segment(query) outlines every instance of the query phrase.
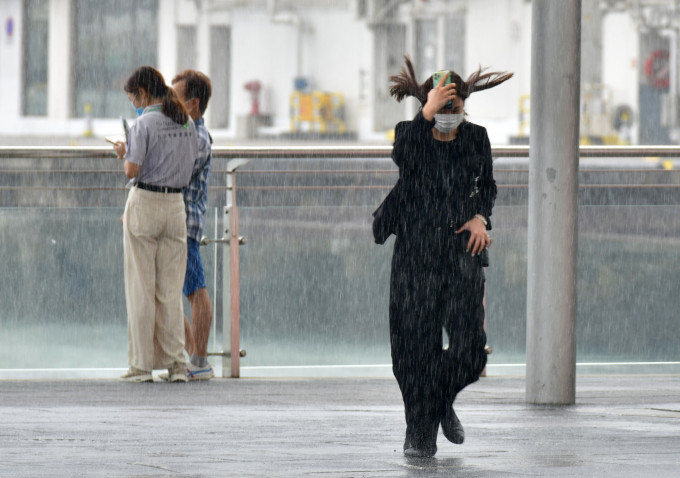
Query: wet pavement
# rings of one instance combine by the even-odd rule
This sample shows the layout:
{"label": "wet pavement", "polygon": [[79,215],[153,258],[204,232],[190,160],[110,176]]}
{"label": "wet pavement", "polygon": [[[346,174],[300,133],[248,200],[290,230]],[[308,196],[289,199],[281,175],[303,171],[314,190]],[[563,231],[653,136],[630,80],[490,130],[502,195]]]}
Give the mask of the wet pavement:
{"label": "wet pavement", "polygon": [[215,379],[209,382],[182,384],[131,384],[110,380],[0,380],[0,477],[384,477],[497,477],[520,476],[573,477],[680,477],[680,375],[580,375],[577,380],[577,405],[566,407],[531,406],[524,403],[524,378],[487,376],[460,394],[456,410],[467,432],[464,445],[449,444],[440,432],[437,455],[431,459],[407,459],[402,452],[404,421],[400,395],[395,380],[384,378]]}

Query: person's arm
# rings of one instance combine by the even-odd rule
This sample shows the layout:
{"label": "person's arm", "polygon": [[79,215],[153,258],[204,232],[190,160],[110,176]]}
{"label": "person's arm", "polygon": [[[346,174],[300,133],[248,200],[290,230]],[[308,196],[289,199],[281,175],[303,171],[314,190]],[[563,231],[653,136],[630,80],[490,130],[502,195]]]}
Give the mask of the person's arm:
{"label": "person's arm", "polygon": [[431,131],[435,123],[424,118],[421,110],[416,115],[412,121],[399,122],[395,128],[395,140],[392,153],[392,158],[395,163],[400,169],[407,163],[416,159],[416,152],[426,139],[427,135],[432,135]]}
{"label": "person's arm", "polygon": [[140,171],[141,171],[141,165],[136,164],[126,160],[124,164],[124,171],[127,177],[131,179],[136,177],[138,176]]}
{"label": "person's arm", "polygon": [[469,219],[460,229],[455,232],[458,234],[464,231],[470,231],[470,237],[466,248],[466,252],[470,252],[474,255],[481,253],[485,247],[489,247],[491,243],[491,240],[487,232],[486,227],[481,219],[474,215],[473,218]]}
{"label": "person's arm", "polygon": [[395,141],[392,158],[397,165],[401,168],[403,164],[411,158],[414,154],[409,154],[409,148],[406,146],[409,141],[418,142],[424,140],[424,135],[430,134],[435,125],[434,116],[448,101],[452,101],[456,96],[456,86],[453,82],[445,86],[444,83],[449,74],[447,74],[440,80],[439,84],[428,92],[428,97],[425,104],[411,122],[401,122],[395,128]]}
{"label": "person's arm", "polygon": [[457,232],[470,231],[470,237],[467,246],[467,251],[471,252],[473,255],[481,253],[485,247],[489,247],[491,243],[491,239],[486,231],[491,229],[490,215],[495,201],[497,190],[495,181],[493,177],[493,168],[490,144],[485,128],[481,128],[475,141],[481,141],[481,160],[483,165],[478,184],[479,190],[479,198],[478,209],[475,213]]}
{"label": "person's arm", "polygon": [[480,140],[481,144],[481,148],[480,152],[483,165],[478,185],[479,189],[479,207],[476,213],[484,218],[486,222],[485,226],[487,230],[492,230],[491,219],[492,211],[497,193],[497,187],[493,175],[493,163],[490,142],[485,128],[481,128]]}
{"label": "person's arm", "polygon": [[122,145],[122,156],[120,149],[115,148],[119,155],[119,159],[124,160],[124,170],[126,177],[131,179],[137,177],[141,170],[147,148],[148,136],[145,126],[138,120],[130,127],[127,151],[124,142]]}
{"label": "person's arm", "polygon": [[434,115],[438,112],[445,106],[447,102],[455,100],[456,94],[456,87],[455,83],[444,84],[450,73],[447,73],[428,93],[427,101],[426,102],[422,109],[422,116],[428,121],[434,121]]}
{"label": "person's arm", "polygon": [[407,122],[401,122],[396,125],[395,130],[395,139],[391,155],[394,162],[397,166],[401,169],[405,163],[406,159],[405,147],[406,143],[406,138],[405,131],[407,128]]}

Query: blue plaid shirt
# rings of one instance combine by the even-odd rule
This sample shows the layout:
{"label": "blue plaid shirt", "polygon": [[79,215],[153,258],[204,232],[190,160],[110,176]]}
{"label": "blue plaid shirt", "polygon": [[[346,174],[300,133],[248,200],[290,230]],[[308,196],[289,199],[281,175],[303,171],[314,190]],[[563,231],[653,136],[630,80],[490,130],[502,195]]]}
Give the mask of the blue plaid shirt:
{"label": "blue plaid shirt", "polygon": [[205,222],[205,214],[207,198],[208,182],[210,174],[211,162],[211,146],[212,140],[204,124],[204,118],[195,120],[198,148],[198,155],[194,163],[191,180],[188,186],[185,187],[183,192],[184,196],[186,214],[187,236],[199,242],[201,238]]}

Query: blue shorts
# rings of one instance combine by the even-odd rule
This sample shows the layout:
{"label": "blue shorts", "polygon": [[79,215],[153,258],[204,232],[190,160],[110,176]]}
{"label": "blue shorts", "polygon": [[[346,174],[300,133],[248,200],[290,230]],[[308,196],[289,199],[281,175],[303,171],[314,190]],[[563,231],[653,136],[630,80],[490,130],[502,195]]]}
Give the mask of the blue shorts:
{"label": "blue shorts", "polygon": [[202,288],[206,288],[205,276],[201,257],[199,249],[200,247],[199,243],[195,240],[191,238],[187,238],[187,247],[188,251],[187,258],[187,264],[183,292],[185,296],[189,296],[196,291]]}

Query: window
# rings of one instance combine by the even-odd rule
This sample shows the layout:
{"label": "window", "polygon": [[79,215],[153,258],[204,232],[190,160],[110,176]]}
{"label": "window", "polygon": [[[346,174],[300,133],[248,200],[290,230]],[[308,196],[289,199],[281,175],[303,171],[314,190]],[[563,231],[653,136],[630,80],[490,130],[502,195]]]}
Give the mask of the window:
{"label": "window", "polygon": [[135,68],[145,65],[157,66],[158,17],[158,0],[118,0],[114,2],[89,0],[75,0],[74,23],[75,27],[73,69],[74,106],[73,116],[84,117],[86,105],[90,105],[92,117],[111,118],[129,114],[131,110],[128,99],[122,88],[126,80]]}
{"label": "window", "polygon": [[[197,29],[193,26],[177,26],[177,73],[189,69],[196,69],[196,57],[197,53],[196,38]],[[171,81],[171,79],[166,79],[167,81]]]}
{"label": "window", "polygon": [[465,40],[466,35],[465,26],[466,26],[465,17],[461,14],[448,17],[445,24],[445,38],[444,53],[445,67],[454,71],[460,75],[464,79],[466,79],[466,75],[464,62]]}
{"label": "window", "polygon": [[465,36],[466,23],[464,14],[451,14],[444,18],[434,19],[417,19],[415,24],[416,34],[416,71],[418,80],[423,81],[435,71],[442,69],[449,69],[454,71],[465,78],[464,64]]}
{"label": "window", "polygon": [[404,104],[398,102],[391,97],[389,92],[390,86],[389,77],[398,73],[404,64],[403,55],[405,51],[406,39],[406,26],[396,24],[383,24],[374,26],[375,51],[374,58],[375,71],[374,88],[374,119],[373,126],[375,131],[384,131],[392,129],[398,121],[404,120]]}
{"label": "window", "polygon": [[47,115],[48,63],[48,32],[49,24],[48,20],[49,14],[48,0],[25,0],[24,4],[23,51],[23,115],[43,116]]}
{"label": "window", "polygon": [[212,96],[208,108],[211,128],[229,128],[230,103],[230,97],[229,93],[230,89],[231,57],[231,31],[229,27],[225,26],[210,26],[210,75],[212,86]]}
{"label": "window", "polygon": [[438,67],[438,31],[437,27],[438,23],[436,19],[420,19],[415,22],[416,52],[417,52],[415,60],[416,77],[420,83],[424,81],[434,72],[444,67]]}

